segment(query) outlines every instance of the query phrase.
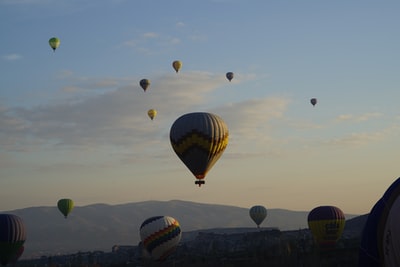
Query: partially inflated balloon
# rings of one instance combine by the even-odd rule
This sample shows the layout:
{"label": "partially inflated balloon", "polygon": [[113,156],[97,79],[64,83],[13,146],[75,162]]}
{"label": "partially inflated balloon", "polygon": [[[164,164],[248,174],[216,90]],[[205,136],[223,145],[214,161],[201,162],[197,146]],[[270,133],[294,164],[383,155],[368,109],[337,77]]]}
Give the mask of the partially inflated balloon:
{"label": "partially inflated balloon", "polygon": [[66,219],[68,215],[73,209],[74,207],[74,202],[70,199],[60,199],[57,204],[59,211],[63,214]]}
{"label": "partially inflated balloon", "polygon": [[26,239],[26,233],[25,226],[23,220],[19,217],[15,215],[9,214],[0,214],[0,264],[5,265],[15,259],[16,259]]}
{"label": "partially inflated balloon", "polygon": [[140,85],[145,92],[150,85],[150,81],[147,79],[143,79],[141,80],[140,81]]}
{"label": "partially inflated balloon", "polygon": [[343,212],[338,208],[334,206],[319,206],[310,211],[308,215],[308,224],[311,231],[313,235],[314,239],[321,249],[334,248],[338,240],[341,236],[344,229],[345,223],[345,217]]}
{"label": "partially inflated balloon", "polygon": [[151,120],[153,120],[157,114],[157,111],[155,109],[151,109],[149,110],[148,111],[148,116],[149,116]]}
{"label": "partially inflated balloon", "polygon": [[388,267],[396,267],[400,266],[400,177],[391,184],[391,185],[373,207],[369,215],[363,230],[359,255],[359,267],[379,267],[383,266]]}
{"label": "partially inflated balloon", "polygon": [[249,211],[249,214],[251,218],[256,224],[259,229],[260,224],[263,222],[267,215],[267,210],[264,206],[258,205],[251,207]]}
{"label": "partially inflated balloon", "polygon": [[234,75],[234,73],[232,72],[227,72],[226,74],[226,78],[230,81],[233,79]]}
{"label": "partially inflated balloon", "polygon": [[182,62],[178,60],[174,60],[176,61],[173,61],[172,65],[173,67],[176,72],[177,73],[178,73],[182,66]]}
{"label": "partially inflated balloon", "polygon": [[150,254],[153,259],[157,261],[162,261],[166,259],[170,254],[174,252],[180,241],[181,237],[181,229],[179,223],[175,218],[168,216],[155,216],[145,220],[140,227],[140,234],[141,240],[143,245]]}
{"label": "partially inflated balloon", "polygon": [[173,124],[170,131],[170,139],[172,147],[177,155],[198,180],[195,183],[199,185],[204,184],[204,179],[207,173],[222,155],[228,143],[228,128],[224,121],[218,116],[210,113],[202,112],[196,112],[183,115],[176,120]]}
{"label": "partially inflated balloon", "polygon": [[49,44],[50,46],[53,50],[54,51],[59,47],[60,43],[60,39],[56,37],[51,38],[49,40]]}

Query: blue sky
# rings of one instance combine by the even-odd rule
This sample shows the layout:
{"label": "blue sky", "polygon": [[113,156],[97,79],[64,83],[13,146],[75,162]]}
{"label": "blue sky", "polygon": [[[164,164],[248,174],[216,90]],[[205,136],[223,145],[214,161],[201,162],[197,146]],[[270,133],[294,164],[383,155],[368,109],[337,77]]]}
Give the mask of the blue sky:
{"label": "blue sky", "polygon": [[[258,204],[271,208],[309,210],[320,205],[336,205],[346,213],[366,214],[390,184],[399,176],[398,158],[399,136],[400,32],[400,3],[396,1],[248,1],[226,0],[186,1],[71,0],[67,1],[37,0],[0,0],[0,30],[3,36],[0,45],[0,209],[4,211],[26,207],[55,205],[59,198],[70,197],[80,206],[96,203],[114,204],[150,200],[166,200],[175,199],[249,207]],[[228,124],[230,139],[225,153],[207,175],[205,187],[194,186],[194,178],[173,152],[169,140],[169,129],[177,117],[192,111],[205,111],[217,114]],[[53,53],[47,42],[53,36],[61,39],[60,47]],[[151,79],[150,88],[145,92],[138,86],[141,78]],[[170,64],[177,59],[184,63],[177,75]],[[158,116],[152,121],[146,116],[149,108],[157,108]],[[229,83],[225,77],[227,71],[235,72],[235,78]],[[313,96],[319,100],[314,108],[309,101]]]}

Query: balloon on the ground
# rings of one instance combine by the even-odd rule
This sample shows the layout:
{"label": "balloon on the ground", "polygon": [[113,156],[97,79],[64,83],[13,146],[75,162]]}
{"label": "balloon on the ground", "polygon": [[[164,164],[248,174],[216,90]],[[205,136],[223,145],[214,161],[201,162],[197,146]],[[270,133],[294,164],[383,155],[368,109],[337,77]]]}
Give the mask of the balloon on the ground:
{"label": "balloon on the ground", "polygon": [[155,216],[145,220],[140,227],[140,233],[141,241],[146,250],[150,253],[152,258],[157,261],[163,261],[170,255],[174,252],[180,241],[182,233],[179,222],[175,218],[168,216]]}
{"label": "balloon on the ground", "polygon": [[396,267],[400,266],[400,177],[394,181],[379,200],[375,204],[369,214],[363,230],[359,253],[359,267],[379,267],[383,266],[388,267]]}
{"label": "balloon on the ground", "polygon": [[249,214],[251,218],[256,224],[259,229],[261,223],[263,222],[267,215],[267,210],[264,206],[258,205],[251,207],[249,211]]}
{"label": "balloon on the ground", "polygon": [[176,154],[197,179],[195,183],[199,185],[204,184],[204,179],[208,171],[209,171],[222,155],[228,143],[228,128],[224,121],[217,115],[205,112],[195,112],[183,115],[174,122],[170,130],[170,140],[172,147]]}
{"label": "balloon on the ground", "polygon": [[64,216],[66,218],[73,209],[74,208],[74,204],[73,200],[64,198],[66,199],[61,199],[57,202],[57,206],[59,210]]}
{"label": "balloon on the ground", "polygon": [[21,217],[11,214],[0,214],[0,262],[2,265],[6,265],[12,261],[17,259],[20,251],[22,255],[21,248],[23,246],[26,239],[26,231],[24,223]]}
{"label": "balloon on the ground", "polygon": [[308,225],[313,235],[314,239],[321,249],[327,249],[334,248],[337,242],[341,236],[344,229],[345,223],[345,216],[342,210],[337,207],[333,206],[319,206],[310,211],[308,215]]}

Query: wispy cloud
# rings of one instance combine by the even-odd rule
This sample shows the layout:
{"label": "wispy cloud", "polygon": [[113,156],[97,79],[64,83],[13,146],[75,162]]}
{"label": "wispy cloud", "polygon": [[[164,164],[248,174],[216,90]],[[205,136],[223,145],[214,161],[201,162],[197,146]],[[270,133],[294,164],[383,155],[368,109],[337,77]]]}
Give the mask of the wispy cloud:
{"label": "wispy cloud", "polygon": [[367,121],[371,119],[375,119],[383,116],[383,114],[378,112],[374,112],[370,113],[367,113],[359,115],[349,114],[342,114],[338,116],[335,120],[339,122],[341,121],[358,122]]}
{"label": "wispy cloud", "polygon": [[9,61],[14,61],[22,59],[22,55],[14,53],[10,54],[8,54],[3,56],[3,59]]}

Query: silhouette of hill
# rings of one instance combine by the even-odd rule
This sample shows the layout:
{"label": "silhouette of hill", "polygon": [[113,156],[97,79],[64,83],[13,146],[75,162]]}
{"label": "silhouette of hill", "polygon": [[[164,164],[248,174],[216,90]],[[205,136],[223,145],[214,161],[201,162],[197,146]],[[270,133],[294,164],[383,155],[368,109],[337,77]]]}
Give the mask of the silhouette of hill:
{"label": "silhouette of hill", "polygon": [[[149,217],[157,215],[168,215],[174,217],[180,222],[183,233],[199,230],[210,229],[214,231],[227,231],[227,227],[231,231],[252,231],[256,230],[255,223],[249,218],[249,208],[238,207],[226,205],[206,204],[176,200],[169,201],[149,201],[116,205],[98,204],[75,207],[66,220],[56,207],[33,207],[4,212],[2,213],[10,213],[20,216],[24,220],[27,230],[27,237],[23,258],[39,257],[43,255],[52,255],[74,253],[78,251],[92,251],[97,250],[110,251],[113,245],[137,245],[140,240],[139,229],[142,222]],[[269,212],[261,227],[276,227],[283,231],[288,230],[296,230],[302,228],[308,228],[307,223],[308,211],[293,211],[282,209],[271,209],[267,208]],[[346,215],[346,218],[354,218],[356,215]]]}

